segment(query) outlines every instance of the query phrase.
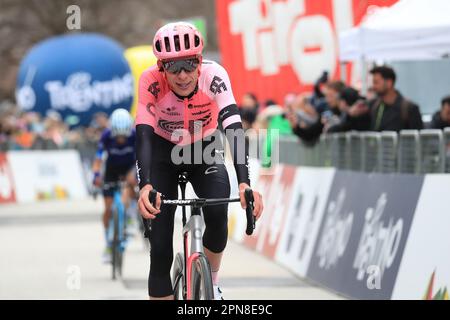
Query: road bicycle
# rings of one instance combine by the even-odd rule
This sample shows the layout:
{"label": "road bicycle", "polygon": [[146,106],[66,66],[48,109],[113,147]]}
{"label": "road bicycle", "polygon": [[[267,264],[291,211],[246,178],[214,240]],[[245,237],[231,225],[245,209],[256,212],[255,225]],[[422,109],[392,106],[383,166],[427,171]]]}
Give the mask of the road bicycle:
{"label": "road bicycle", "polygon": [[[178,176],[178,185],[180,186],[182,199],[168,200],[162,194],[161,199],[161,205],[174,205],[182,207],[182,217],[183,253],[179,252],[175,257],[172,275],[172,283],[175,300],[213,300],[214,296],[213,285],[210,264],[204,252],[202,238],[203,232],[205,225],[202,213],[202,208],[206,206],[218,205],[236,202],[240,202],[240,198],[229,198],[207,199],[203,198],[191,199],[185,199],[186,185],[188,181],[188,174],[185,171]],[[254,202],[252,190],[249,188],[245,190],[247,227],[246,228],[246,234],[251,235],[255,227],[255,217],[253,216]],[[148,239],[151,231],[151,221],[147,219],[143,219],[145,230],[145,235]],[[149,195],[150,202],[155,206],[157,191],[152,190]],[[191,214],[188,221],[186,215],[186,207],[191,207]]]}

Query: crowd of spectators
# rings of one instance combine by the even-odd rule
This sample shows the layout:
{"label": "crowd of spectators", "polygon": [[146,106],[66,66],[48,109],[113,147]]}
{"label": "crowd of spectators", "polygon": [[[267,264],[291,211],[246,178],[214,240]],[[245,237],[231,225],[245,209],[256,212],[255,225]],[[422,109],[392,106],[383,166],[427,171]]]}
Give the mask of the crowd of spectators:
{"label": "crowd of spectators", "polygon": [[[398,132],[405,129],[442,129],[450,126],[450,96],[442,98],[441,108],[434,114],[430,123],[424,124],[419,106],[396,89],[396,73],[390,66],[377,66],[370,71],[371,77],[371,85],[364,98],[356,89],[345,85],[342,81],[331,80],[326,72],[318,79],[311,94],[300,94],[290,93],[285,96],[283,105],[263,103],[265,107],[261,108],[254,94],[247,93],[244,98],[240,109],[242,118],[245,123],[245,128],[250,128],[258,129],[263,128],[270,129],[278,126],[281,134],[295,134],[306,143],[314,144],[322,133],[327,133],[353,131],[393,131]],[[290,130],[285,129],[288,122]]]}
{"label": "crowd of spectators", "polygon": [[13,105],[4,103],[0,109],[0,151],[15,150],[45,150],[88,147],[90,145],[96,146],[102,132],[108,125],[108,117],[106,113],[99,113],[95,114],[89,126],[74,126],[70,118],[63,120],[61,116],[58,112],[52,111],[48,112],[44,117],[35,112],[23,112]]}
{"label": "crowd of spectators", "polygon": [[[370,70],[372,81],[365,98],[355,89],[345,85],[342,81],[330,80],[327,71],[317,80],[312,93],[288,93],[281,105],[272,100],[259,101],[253,93],[246,93],[241,100],[240,111],[244,129],[277,129],[281,135],[296,135],[307,144],[314,144],[322,133],[344,132],[349,131],[399,131],[403,129],[420,129],[427,128],[442,129],[450,126],[450,96],[442,98],[440,109],[433,115],[430,123],[424,125],[419,106],[405,97],[395,87],[396,75],[393,69],[387,66],[379,66]],[[100,138],[101,133],[108,125],[108,117],[106,113],[99,112],[94,115],[89,126],[77,126],[68,118],[63,120],[58,112],[50,111],[44,116],[34,112],[23,112],[13,105],[4,102],[0,107],[0,151],[10,150],[80,148],[88,145],[95,146]]]}

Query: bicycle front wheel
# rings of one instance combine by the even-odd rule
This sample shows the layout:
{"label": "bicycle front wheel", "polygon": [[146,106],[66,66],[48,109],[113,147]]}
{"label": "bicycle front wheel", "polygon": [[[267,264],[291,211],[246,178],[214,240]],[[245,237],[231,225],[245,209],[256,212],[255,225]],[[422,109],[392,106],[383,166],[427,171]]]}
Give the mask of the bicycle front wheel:
{"label": "bicycle front wheel", "polygon": [[117,208],[115,208],[112,213],[113,215],[113,228],[114,234],[113,232],[112,253],[112,279],[115,280],[122,275],[122,264],[123,254],[120,245],[121,238],[119,232],[120,232],[119,223],[119,214]]}
{"label": "bicycle front wheel", "polygon": [[174,295],[174,300],[185,300],[186,296],[185,297],[184,278],[184,259],[182,254],[178,253],[176,256],[175,260],[174,265],[172,276]]}
{"label": "bicycle front wheel", "polygon": [[204,254],[200,253],[198,257],[194,260],[192,264],[191,275],[191,298],[194,300],[213,300],[214,298],[212,278],[211,273],[211,269],[208,260]]}

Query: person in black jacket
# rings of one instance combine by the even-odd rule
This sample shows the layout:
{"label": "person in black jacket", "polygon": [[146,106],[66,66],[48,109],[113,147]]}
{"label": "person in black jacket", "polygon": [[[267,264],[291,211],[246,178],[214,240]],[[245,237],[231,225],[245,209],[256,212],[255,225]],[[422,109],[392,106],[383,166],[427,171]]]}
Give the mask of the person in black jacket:
{"label": "person in black jacket", "polygon": [[449,96],[442,98],[441,105],[441,109],[434,114],[431,121],[430,126],[431,129],[443,129],[447,127],[450,127],[450,96]]}
{"label": "person in black jacket", "polygon": [[417,105],[403,97],[400,92],[395,89],[396,74],[392,68],[385,66],[380,66],[373,68],[370,72],[372,75],[372,86],[378,97],[369,104],[371,111],[371,124],[370,129],[373,131],[399,131],[405,129],[423,129],[423,124],[420,111]]}

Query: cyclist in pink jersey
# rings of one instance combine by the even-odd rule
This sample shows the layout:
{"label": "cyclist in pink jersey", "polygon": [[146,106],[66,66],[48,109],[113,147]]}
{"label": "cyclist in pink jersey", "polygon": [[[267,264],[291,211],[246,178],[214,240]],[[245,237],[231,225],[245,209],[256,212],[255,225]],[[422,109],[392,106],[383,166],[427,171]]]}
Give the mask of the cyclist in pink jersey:
{"label": "cyclist in pink jersey", "polygon": [[[141,76],[139,83],[138,105],[136,121],[136,163],[140,189],[139,206],[142,217],[153,221],[149,238],[151,245],[148,290],[151,299],[173,299],[173,291],[170,278],[170,270],[173,259],[173,235],[175,206],[161,206],[160,193],[171,199],[177,198],[177,180],[179,172],[186,172],[196,194],[203,198],[225,198],[230,196],[229,178],[221,154],[223,150],[221,139],[217,135],[219,124],[223,128],[230,143],[232,156],[239,186],[240,205],[245,208],[244,189],[251,187],[248,171],[248,146],[244,138],[241,120],[226,70],[216,62],[202,60],[203,38],[193,25],[183,22],[166,24],[156,32],[153,43],[153,51],[158,60],[156,65],[145,71]],[[212,270],[215,298],[221,299],[221,291],[218,285],[218,273],[227,240],[227,205],[221,205],[204,208],[205,229],[203,240],[204,249]],[[263,205],[260,193],[254,190],[254,214],[257,220],[262,213]],[[151,189],[158,190],[158,195],[155,207],[147,200]],[[174,158],[181,154],[182,162]]]}

